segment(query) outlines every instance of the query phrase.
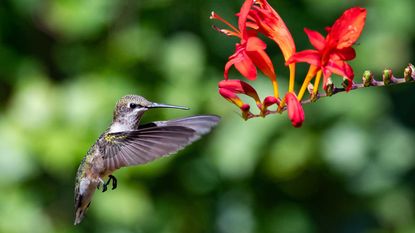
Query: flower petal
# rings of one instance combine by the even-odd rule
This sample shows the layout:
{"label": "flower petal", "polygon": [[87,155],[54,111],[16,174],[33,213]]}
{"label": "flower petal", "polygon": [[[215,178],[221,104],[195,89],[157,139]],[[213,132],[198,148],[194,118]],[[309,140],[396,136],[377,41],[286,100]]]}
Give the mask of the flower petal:
{"label": "flower petal", "polygon": [[242,6],[238,15],[238,25],[241,36],[242,42],[247,39],[248,36],[246,32],[247,31],[246,27],[246,23],[249,12],[254,2],[254,0],[246,0]]}
{"label": "flower petal", "polygon": [[238,44],[236,46],[236,52],[232,55],[230,56],[228,61],[225,66],[224,76],[226,80],[228,77],[229,69],[234,65],[237,70],[245,77],[250,80],[255,80],[257,76],[257,73],[255,65],[246,53],[245,49],[242,45]]}
{"label": "flower petal", "polygon": [[266,44],[259,38],[254,36],[250,36],[252,37],[249,37],[247,42],[246,49],[248,51],[265,50],[266,48]]}
{"label": "flower petal", "polygon": [[344,12],[340,18],[336,20],[331,29],[327,37],[327,40],[331,47],[334,48],[341,49],[352,46],[356,41],[360,35],[364,27],[367,13],[366,9],[358,7],[354,7],[349,9]]}
{"label": "flower petal", "polygon": [[324,88],[326,87],[326,82],[328,77],[330,77],[331,76],[326,76],[326,72],[331,74],[332,73],[339,75],[346,78],[350,81],[349,84],[350,85],[346,88],[346,92],[350,90],[352,86],[352,82],[354,78],[354,73],[352,67],[347,63],[343,61],[329,61],[329,62],[325,67],[326,71],[324,75],[323,89]]}
{"label": "flower petal", "polygon": [[257,71],[251,59],[245,54],[243,57],[243,59],[239,60],[238,61],[234,63],[236,69],[245,77],[250,80],[255,80],[257,76]]}
{"label": "flower petal", "polygon": [[273,40],[277,43],[281,50],[286,61],[287,61],[290,56],[295,53],[296,49],[292,36],[284,22],[277,12],[272,8],[266,0],[256,0],[254,6],[251,10],[249,14],[249,19],[253,19],[258,27],[258,30],[266,36]]}
{"label": "flower petal", "polygon": [[355,48],[350,47],[346,47],[346,48],[334,50],[331,55],[330,59],[335,60],[341,60],[345,61],[354,59],[356,57],[356,53],[354,49]]}
{"label": "flower petal", "polygon": [[319,32],[305,28],[304,29],[304,30],[308,37],[310,41],[310,42],[313,46],[315,48],[320,51],[324,49],[326,42],[324,36],[322,36]]}
{"label": "flower petal", "polygon": [[297,98],[297,96],[292,92],[288,92],[285,97],[287,105],[287,110],[289,119],[290,119],[293,126],[296,127],[301,127],[302,124],[305,118],[304,113],[304,111],[301,104]]}
{"label": "flower petal", "polygon": [[324,67],[328,70],[333,73],[341,76],[346,77],[351,81],[353,80],[354,76],[353,70],[349,64],[343,61],[329,61],[327,65]]}
{"label": "flower petal", "polygon": [[219,93],[226,99],[240,108],[242,112],[242,115],[243,119],[247,120],[252,115],[249,110],[250,110],[250,105],[243,102],[236,94],[229,90],[221,88],[219,88]]}
{"label": "flower petal", "polygon": [[260,99],[256,91],[252,86],[245,82],[240,80],[221,80],[218,85],[220,89],[226,89],[234,93],[238,93],[247,95],[253,98],[256,102],[260,102]]}
{"label": "flower petal", "polygon": [[298,52],[291,56],[286,63],[287,64],[302,62],[305,62],[319,67],[321,64],[320,59],[321,61],[321,56],[319,52],[315,50],[303,50],[305,51]]}
{"label": "flower petal", "polygon": [[254,30],[258,30],[258,28],[259,28],[257,24],[251,21],[247,21],[246,23],[246,27],[249,28],[250,28]]}
{"label": "flower petal", "polygon": [[240,108],[244,105],[244,104],[240,98],[233,92],[229,90],[223,88],[219,88],[219,92],[221,96],[225,98],[227,100],[236,105]]}
{"label": "flower petal", "polygon": [[248,39],[246,51],[248,55],[251,59],[257,68],[258,68],[267,76],[272,80],[276,80],[276,76],[272,62],[268,55],[265,51],[266,45],[262,40],[257,37],[251,37]]}

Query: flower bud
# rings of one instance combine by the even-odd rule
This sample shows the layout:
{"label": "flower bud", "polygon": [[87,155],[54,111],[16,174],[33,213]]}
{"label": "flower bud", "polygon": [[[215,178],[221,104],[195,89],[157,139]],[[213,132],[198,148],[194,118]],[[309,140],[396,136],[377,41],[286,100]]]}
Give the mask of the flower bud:
{"label": "flower bud", "polygon": [[220,95],[226,99],[240,108],[242,112],[242,116],[244,120],[247,120],[251,116],[249,104],[244,103],[235,93],[227,89],[221,88],[219,88],[219,91]]}
{"label": "flower bud", "polygon": [[362,79],[363,81],[364,87],[368,87],[373,85],[373,78],[374,76],[372,72],[368,70],[367,70],[365,71],[364,71]]}
{"label": "flower bud", "polygon": [[261,102],[259,97],[256,91],[252,86],[245,82],[240,80],[221,80],[218,85],[220,89],[226,89],[234,93],[244,94],[249,96],[253,98],[257,103],[257,104]]}
{"label": "flower bud", "polygon": [[344,87],[347,92],[351,90],[353,85],[353,81],[352,81],[349,79],[345,77],[346,78],[343,78],[342,86]]}
{"label": "flower bud", "polygon": [[240,108],[242,112],[242,116],[244,120],[248,120],[251,115],[250,110],[250,106],[247,104],[243,104]]}
{"label": "flower bud", "polygon": [[392,81],[391,82],[393,75],[393,73],[391,69],[385,69],[383,72],[382,76],[384,84],[386,85],[390,85]]}
{"label": "flower bud", "polygon": [[280,102],[281,101],[273,96],[268,96],[264,99],[263,104],[265,108],[266,108],[274,104],[277,104],[277,106]]}
{"label": "flower bud", "polygon": [[414,80],[413,75],[412,75],[415,71],[415,67],[411,64],[410,64],[405,68],[404,73],[404,78],[406,82],[409,82]]}
{"label": "flower bud", "polygon": [[292,125],[295,127],[301,127],[302,124],[305,118],[304,113],[304,111],[301,104],[297,98],[296,94],[292,92],[288,92],[285,97],[286,101],[287,107],[288,116],[291,121]]}
{"label": "flower bud", "polygon": [[332,96],[334,94],[335,88],[335,87],[331,79],[332,78],[328,78],[326,84],[325,93],[326,91],[327,96]]}
{"label": "flower bud", "polygon": [[221,88],[219,88],[219,92],[221,96],[225,98],[227,100],[236,105],[240,108],[244,105],[244,104],[240,98],[233,92],[227,89]]}

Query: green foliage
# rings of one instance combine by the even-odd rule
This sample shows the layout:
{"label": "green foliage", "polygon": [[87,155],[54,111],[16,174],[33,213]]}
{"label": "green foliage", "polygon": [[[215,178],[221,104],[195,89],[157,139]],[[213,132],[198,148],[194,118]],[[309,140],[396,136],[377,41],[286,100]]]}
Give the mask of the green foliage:
{"label": "green foliage", "polygon": [[[285,114],[245,122],[233,111],[237,111],[217,94],[217,82],[223,78],[223,66],[234,48],[233,41],[212,30],[208,19],[211,9],[230,19],[239,9],[241,1],[126,1],[94,0],[82,1],[68,0],[46,1],[24,0],[2,0],[0,7],[0,232],[98,232],[102,233],[135,232],[195,233],[200,232],[239,233],[307,232],[415,232],[413,183],[415,171],[414,155],[415,128],[414,113],[415,92],[413,84],[378,89],[370,88],[321,100],[317,103],[305,106],[307,121],[301,129],[292,128]],[[220,114],[224,119],[213,133],[176,155],[138,167],[126,168],[116,172],[119,183],[118,190],[96,194],[86,218],[80,226],[73,227],[73,193],[75,172],[84,154],[111,121],[113,107],[120,97],[129,93],[142,95],[156,102],[189,106],[191,111],[154,110],[144,116],[144,121],[159,120],[205,113]],[[353,2],[368,8],[368,20],[360,42],[356,45],[357,59],[352,63],[357,77],[367,68],[379,76],[383,69],[403,70],[408,62],[414,62],[415,29],[412,22],[415,5],[413,1],[357,1],[334,3],[325,0],[289,1],[271,1],[289,26],[299,49],[309,47],[302,26],[323,32],[325,27]],[[262,93],[272,92],[267,79],[261,76],[258,81]],[[272,60],[281,54],[269,40],[268,45]],[[280,83],[287,79],[285,67],[277,65]]]}

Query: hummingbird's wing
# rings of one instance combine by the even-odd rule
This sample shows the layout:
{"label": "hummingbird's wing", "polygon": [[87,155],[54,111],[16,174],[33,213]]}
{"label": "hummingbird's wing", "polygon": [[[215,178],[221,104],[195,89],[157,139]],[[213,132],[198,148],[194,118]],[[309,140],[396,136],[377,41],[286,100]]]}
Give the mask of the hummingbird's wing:
{"label": "hummingbird's wing", "polygon": [[219,121],[221,117],[214,115],[198,115],[196,116],[176,119],[165,121],[158,121],[142,125],[139,126],[139,129],[148,127],[161,126],[180,126],[192,129],[198,133],[196,135],[200,137],[200,136],[205,134],[209,132],[213,126],[214,127]]}
{"label": "hummingbird's wing", "polygon": [[163,121],[155,122],[140,126],[137,130],[133,131],[121,132],[107,134],[104,138],[107,144],[104,153],[104,164],[107,170],[114,170],[123,167],[146,163],[158,158],[164,156],[174,153],[198,139],[204,134],[208,133],[218,122],[220,118],[216,116],[204,115],[167,121]]}

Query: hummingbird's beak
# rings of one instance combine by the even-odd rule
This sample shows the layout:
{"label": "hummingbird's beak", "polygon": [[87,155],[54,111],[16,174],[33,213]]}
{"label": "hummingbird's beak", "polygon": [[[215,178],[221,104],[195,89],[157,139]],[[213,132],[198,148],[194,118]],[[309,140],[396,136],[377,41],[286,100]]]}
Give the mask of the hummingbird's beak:
{"label": "hummingbird's beak", "polygon": [[185,110],[189,110],[189,108],[182,106],[169,105],[167,104],[152,103],[151,105],[147,106],[148,109],[155,108],[172,108]]}

